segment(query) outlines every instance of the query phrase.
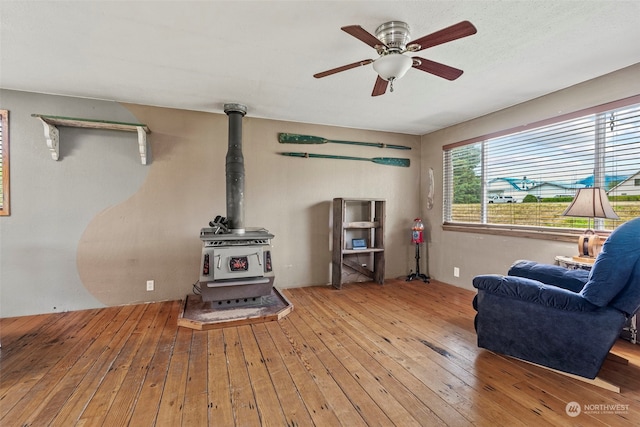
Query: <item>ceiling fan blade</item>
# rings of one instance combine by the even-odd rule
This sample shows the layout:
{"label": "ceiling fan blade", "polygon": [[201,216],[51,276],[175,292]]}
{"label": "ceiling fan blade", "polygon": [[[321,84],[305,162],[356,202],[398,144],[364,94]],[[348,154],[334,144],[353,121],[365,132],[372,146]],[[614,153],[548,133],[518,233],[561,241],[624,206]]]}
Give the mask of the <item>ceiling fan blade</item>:
{"label": "ceiling fan blade", "polygon": [[388,85],[388,81],[385,80],[378,76],[374,85],[373,91],[371,96],[377,96],[385,94]]}
{"label": "ceiling fan blade", "polygon": [[418,51],[451,41],[472,35],[477,33],[477,29],[468,21],[463,21],[456,24],[420,38],[413,41],[407,46],[407,50],[414,51]]}
{"label": "ceiling fan blade", "polygon": [[322,72],[313,75],[316,78],[320,78],[344,71],[361,66],[364,66],[372,63],[374,61],[371,59],[366,59],[368,60],[363,60],[350,64],[339,67]]}
{"label": "ceiling fan blade", "polygon": [[374,48],[377,46],[386,46],[385,44],[373,35],[358,25],[351,25],[349,26],[341,27],[341,29],[356,38],[370,46]]}
{"label": "ceiling fan blade", "polygon": [[418,57],[413,57],[414,61],[413,67],[422,71],[444,78],[448,80],[455,80],[463,74],[463,70],[452,67],[433,61]]}

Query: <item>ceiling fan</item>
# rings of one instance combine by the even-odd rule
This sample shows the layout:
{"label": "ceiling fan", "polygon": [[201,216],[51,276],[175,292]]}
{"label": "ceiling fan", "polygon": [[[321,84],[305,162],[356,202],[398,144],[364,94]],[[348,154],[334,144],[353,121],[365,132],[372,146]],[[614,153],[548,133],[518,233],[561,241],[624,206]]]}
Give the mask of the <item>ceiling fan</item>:
{"label": "ceiling fan", "polygon": [[390,21],[379,26],[373,35],[357,24],[340,28],[344,31],[375,49],[380,56],[376,59],[367,59],[363,60],[315,74],[314,78],[320,78],[361,66],[372,64],[374,69],[378,74],[371,96],[383,95],[390,83],[390,91],[393,92],[393,83],[402,77],[411,67],[450,80],[455,80],[462,74],[462,70],[419,57],[405,55],[406,52],[415,52],[475,34],[477,30],[470,22],[464,21],[417,39],[410,43],[410,30],[408,24],[398,21]]}

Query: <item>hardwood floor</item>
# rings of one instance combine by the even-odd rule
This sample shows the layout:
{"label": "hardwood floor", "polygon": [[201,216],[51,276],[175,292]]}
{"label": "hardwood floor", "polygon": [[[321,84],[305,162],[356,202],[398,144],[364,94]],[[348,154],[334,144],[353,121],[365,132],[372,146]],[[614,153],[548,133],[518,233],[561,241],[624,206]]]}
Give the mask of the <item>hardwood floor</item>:
{"label": "hardwood floor", "polygon": [[[341,291],[324,286],[283,290],[294,305],[294,311],[281,321],[198,332],[175,324],[182,305],[179,301],[107,308],[56,314],[0,319],[0,425],[173,426],[312,426],[418,425],[479,426],[637,425],[640,418],[640,347],[619,339],[613,351],[631,360],[628,366],[606,361],[601,375],[621,385],[621,395],[534,366],[477,348],[471,303],[474,292],[435,282],[428,284],[389,279],[384,286],[371,283],[345,285]],[[576,418],[566,414],[567,403],[576,401],[583,410]]]}

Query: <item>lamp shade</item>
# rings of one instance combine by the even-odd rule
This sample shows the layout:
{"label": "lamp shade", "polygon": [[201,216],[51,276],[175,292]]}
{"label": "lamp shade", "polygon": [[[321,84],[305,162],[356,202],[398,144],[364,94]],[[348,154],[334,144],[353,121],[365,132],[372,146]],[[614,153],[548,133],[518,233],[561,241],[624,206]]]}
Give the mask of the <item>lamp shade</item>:
{"label": "lamp shade", "polygon": [[373,68],[383,80],[397,80],[404,76],[408,70],[413,66],[413,58],[397,53],[394,54],[388,54],[380,57],[373,62]]}
{"label": "lamp shade", "polygon": [[579,189],[575,197],[567,209],[563,213],[564,216],[568,216],[594,218],[620,219],[610,205],[607,195],[604,189],[597,187],[589,188]]}

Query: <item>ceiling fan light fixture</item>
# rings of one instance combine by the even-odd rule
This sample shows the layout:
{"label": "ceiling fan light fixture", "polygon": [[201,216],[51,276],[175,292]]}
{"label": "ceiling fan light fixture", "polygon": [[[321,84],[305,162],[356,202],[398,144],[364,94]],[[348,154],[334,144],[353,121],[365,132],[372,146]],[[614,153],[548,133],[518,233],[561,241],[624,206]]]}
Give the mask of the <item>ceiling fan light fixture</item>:
{"label": "ceiling fan light fixture", "polygon": [[393,93],[393,83],[404,76],[410,67],[448,80],[455,80],[463,74],[462,70],[424,58],[414,57],[404,54],[408,52],[416,52],[478,33],[477,29],[468,21],[463,21],[414,40],[411,45],[410,27],[404,22],[398,21],[389,21],[378,27],[374,35],[370,33],[359,25],[351,25],[340,27],[343,31],[374,49],[380,57],[376,60],[370,59],[363,60],[314,74],[314,78],[321,78],[362,66],[371,64],[378,75],[371,96],[379,96],[385,94],[388,86]]}
{"label": "ceiling fan light fixture", "polygon": [[413,64],[412,58],[399,53],[392,53],[380,57],[373,62],[373,67],[380,77],[386,81],[397,80],[403,77]]}

